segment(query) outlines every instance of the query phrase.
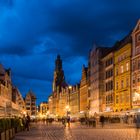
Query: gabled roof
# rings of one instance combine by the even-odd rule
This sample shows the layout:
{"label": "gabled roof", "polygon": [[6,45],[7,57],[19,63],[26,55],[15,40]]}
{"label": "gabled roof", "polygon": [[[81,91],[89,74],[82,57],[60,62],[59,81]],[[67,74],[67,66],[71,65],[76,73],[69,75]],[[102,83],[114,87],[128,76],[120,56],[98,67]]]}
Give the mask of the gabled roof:
{"label": "gabled roof", "polygon": [[29,91],[26,96],[28,96],[28,95],[32,97],[32,98],[36,98],[35,94],[31,91],[33,90],[29,90]]}
{"label": "gabled roof", "polygon": [[86,66],[84,64],[82,67],[82,75],[81,80],[84,80],[82,79],[87,78],[88,72],[88,67],[84,67]]}
{"label": "gabled roof", "polygon": [[0,64],[0,74],[3,75],[5,74],[5,70],[2,64]]}
{"label": "gabled roof", "polygon": [[112,48],[114,51],[118,50],[125,46],[127,44],[132,42],[131,32],[132,33],[131,31],[129,34],[125,36],[122,40],[116,42]]}
{"label": "gabled roof", "polygon": [[140,19],[139,19],[132,33],[137,32],[135,31],[139,28],[140,24]]}

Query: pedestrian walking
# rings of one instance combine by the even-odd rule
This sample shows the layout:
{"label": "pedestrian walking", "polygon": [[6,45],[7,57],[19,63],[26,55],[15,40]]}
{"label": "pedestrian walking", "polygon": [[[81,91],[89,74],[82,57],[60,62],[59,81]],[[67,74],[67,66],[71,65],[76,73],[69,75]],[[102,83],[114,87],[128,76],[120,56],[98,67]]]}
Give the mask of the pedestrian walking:
{"label": "pedestrian walking", "polygon": [[103,129],[104,126],[105,118],[102,114],[102,116],[100,116],[100,121]]}
{"label": "pedestrian walking", "polygon": [[70,116],[67,116],[67,122],[69,129],[70,127]]}
{"label": "pedestrian walking", "polygon": [[25,114],[22,119],[23,129],[24,131],[26,128],[26,119]]}
{"label": "pedestrian walking", "polygon": [[24,129],[24,127],[22,119],[20,116],[19,120],[20,126],[22,129],[23,131]]}
{"label": "pedestrian walking", "polygon": [[30,117],[27,113],[26,120],[26,130],[29,131],[30,123]]}
{"label": "pedestrian walking", "polygon": [[140,114],[136,114],[135,118],[136,128],[136,140],[139,140],[140,139],[139,135],[140,125]]}
{"label": "pedestrian walking", "polygon": [[62,123],[65,128],[66,126],[66,120],[64,116],[62,119]]}

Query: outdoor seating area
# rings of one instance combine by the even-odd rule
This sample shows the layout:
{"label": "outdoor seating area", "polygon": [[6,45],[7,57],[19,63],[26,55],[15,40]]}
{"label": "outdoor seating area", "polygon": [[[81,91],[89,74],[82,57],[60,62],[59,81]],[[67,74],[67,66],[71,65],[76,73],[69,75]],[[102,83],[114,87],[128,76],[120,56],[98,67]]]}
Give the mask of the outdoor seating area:
{"label": "outdoor seating area", "polygon": [[17,133],[21,131],[25,130],[24,127],[25,126],[21,124],[21,122],[20,118],[1,118],[0,121],[0,140],[8,140],[12,139],[15,135]]}

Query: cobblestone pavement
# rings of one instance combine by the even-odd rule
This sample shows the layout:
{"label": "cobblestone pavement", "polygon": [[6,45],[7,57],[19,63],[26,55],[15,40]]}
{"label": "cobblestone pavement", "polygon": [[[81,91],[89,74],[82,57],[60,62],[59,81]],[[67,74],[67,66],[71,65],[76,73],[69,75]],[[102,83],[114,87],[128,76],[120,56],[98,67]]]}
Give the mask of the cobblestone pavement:
{"label": "cobblestone pavement", "polygon": [[105,128],[96,127],[98,128],[91,128],[84,126],[79,125],[81,124],[71,124],[71,127],[69,128],[65,128],[60,124],[57,123],[49,125],[38,123],[37,124],[33,124],[31,130],[18,133],[15,137],[14,140],[140,140],[140,130],[136,130],[135,128],[122,127],[120,129],[118,124],[117,128],[115,127],[110,127],[106,126]]}

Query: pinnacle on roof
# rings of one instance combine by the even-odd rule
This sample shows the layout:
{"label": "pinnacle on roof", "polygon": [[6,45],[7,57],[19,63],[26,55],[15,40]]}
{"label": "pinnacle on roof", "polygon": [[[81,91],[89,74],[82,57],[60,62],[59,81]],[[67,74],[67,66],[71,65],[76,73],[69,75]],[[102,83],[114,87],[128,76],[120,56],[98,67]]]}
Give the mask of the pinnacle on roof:
{"label": "pinnacle on roof", "polygon": [[5,74],[5,70],[2,64],[0,64],[0,74],[4,75]]}
{"label": "pinnacle on roof", "polygon": [[36,98],[36,97],[32,90],[30,89],[28,93],[29,95],[35,98]]}
{"label": "pinnacle on roof", "polygon": [[58,53],[57,58],[58,59],[60,59],[60,55]]}

